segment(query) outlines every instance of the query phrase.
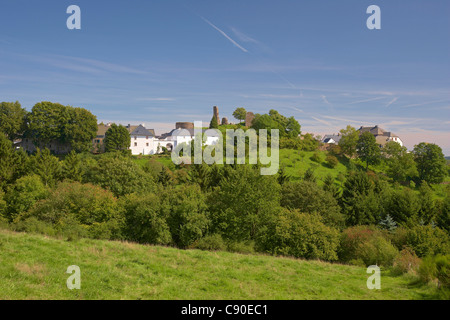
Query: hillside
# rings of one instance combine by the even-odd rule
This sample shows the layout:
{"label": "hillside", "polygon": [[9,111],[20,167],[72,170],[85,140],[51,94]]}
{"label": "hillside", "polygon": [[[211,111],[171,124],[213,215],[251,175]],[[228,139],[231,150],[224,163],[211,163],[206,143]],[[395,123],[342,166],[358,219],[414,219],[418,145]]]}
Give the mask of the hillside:
{"label": "hillside", "polygon": [[[222,252],[209,252],[140,245],[131,243],[91,240],[85,239],[75,242],[71,242],[35,235],[0,230],[0,299],[203,299],[381,299],[425,299],[434,298],[434,289],[429,286],[412,285],[406,276],[395,277],[382,271],[381,290],[368,290],[366,286],[367,274],[364,268],[336,264],[257,255],[245,255]],[[69,265],[78,265],[81,269],[81,290],[68,290],[65,285],[69,275],[65,273]]]}

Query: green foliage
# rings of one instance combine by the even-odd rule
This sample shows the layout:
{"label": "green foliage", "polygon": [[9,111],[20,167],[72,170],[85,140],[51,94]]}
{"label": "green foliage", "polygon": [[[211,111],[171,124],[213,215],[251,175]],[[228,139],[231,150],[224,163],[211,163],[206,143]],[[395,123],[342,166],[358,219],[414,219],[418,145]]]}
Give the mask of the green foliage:
{"label": "green foliage", "polygon": [[197,249],[211,251],[224,251],[226,248],[226,244],[221,235],[217,234],[211,234],[199,239],[193,243],[190,247],[192,249]]}
{"label": "green foliage", "polygon": [[141,243],[167,245],[172,242],[170,230],[167,220],[170,214],[170,206],[167,200],[155,194],[150,193],[146,194],[130,194],[120,200],[125,222],[123,230],[125,237],[129,240]]}
{"label": "green foliage", "polygon": [[301,150],[306,151],[316,151],[319,145],[319,141],[316,139],[315,139],[313,134],[307,133],[302,136],[303,139],[301,141]]}
{"label": "green foliage", "polygon": [[404,274],[410,272],[417,272],[419,268],[421,262],[420,258],[418,258],[413,249],[412,249],[408,247],[404,247],[399,253],[399,254],[394,260],[393,267],[393,271],[398,274]]}
{"label": "green foliage", "polygon": [[380,148],[376,142],[376,137],[369,132],[363,132],[360,136],[357,142],[356,149],[357,154],[360,159],[366,162],[366,170],[369,165],[374,165],[379,163],[381,158],[381,152]]}
{"label": "green foliage", "polygon": [[81,182],[82,180],[83,171],[82,170],[80,157],[78,155],[73,149],[65,158],[62,165],[62,175],[64,178],[69,180]]}
{"label": "green foliage", "polygon": [[415,158],[419,175],[419,179],[425,181],[429,183],[441,183],[447,175],[446,161],[441,148],[435,144],[431,144],[422,142],[414,147],[413,151]]}
{"label": "green foliage", "polygon": [[212,129],[218,129],[219,125],[218,120],[215,116],[216,115],[214,115],[211,120],[210,123],[209,128]]}
{"label": "green foliage", "polygon": [[118,213],[117,201],[111,193],[96,186],[88,184],[82,184],[78,182],[63,182],[58,185],[56,189],[52,191],[46,199],[38,202],[27,212],[20,214],[17,219],[20,220],[25,220],[31,217],[37,218],[38,220],[53,224],[56,229],[62,228],[65,224],[76,225],[85,230],[88,237],[98,237],[99,223],[105,232],[101,233],[101,238],[109,239],[118,237],[121,220],[121,216]]}
{"label": "green foliage", "polygon": [[362,225],[375,224],[379,218],[381,210],[381,201],[376,189],[375,184],[366,173],[361,171],[357,172],[350,172],[345,183],[341,199],[341,205],[343,209],[343,213],[346,215],[347,223],[350,225]]}
{"label": "green foliage", "polygon": [[437,255],[435,256],[429,256],[424,258],[419,268],[419,275],[421,280],[426,283],[432,281],[436,281],[438,286],[440,295],[442,299],[446,300],[450,299],[450,255]]}
{"label": "green foliage", "polygon": [[359,135],[358,131],[354,128],[348,125],[346,129],[344,129],[340,130],[341,136],[341,138],[338,144],[341,149],[343,153],[350,157],[351,157],[356,154],[356,148],[359,137]]}
{"label": "green foliage", "polygon": [[345,219],[340,210],[337,200],[330,193],[325,191],[312,182],[308,181],[302,181],[300,182],[293,182],[287,183],[282,186],[281,196],[281,204],[282,206],[291,210],[297,209],[301,212],[310,214],[317,213],[322,217],[325,224],[336,227],[343,227]]}
{"label": "green foliage", "polygon": [[266,230],[257,238],[256,242],[257,250],[277,255],[294,256],[292,257],[311,259],[319,259],[329,261],[337,260],[337,256],[336,251],[339,245],[339,234],[337,230],[323,224],[319,216],[312,214],[299,213],[298,211],[292,211],[284,210],[278,215],[269,220]]}
{"label": "green foliage", "polygon": [[42,152],[38,147],[36,153],[31,157],[30,162],[31,171],[41,177],[42,180],[45,186],[53,187],[60,180],[62,171],[61,164],[58,158],[52,155],[48,149],[44,149]]}
{"label": "green foliage", "polygon": [[322,162],[322,158],[320,153],[316,152],[311,156],[311,158],[310,159],[315,162],[320,163]]}
{"label": "green foliage", "polygon": [[420,257],[439,254],[450,254],[450,240],[449,236],[446,232],[442,230],[437,227],[434,228],[430,225],[417,225],[410,229],[409,229],[406,235],[406,241],[407,245],[411,247],[416,253]]}
{"label": "green foliage", "polygon": [[45,199],[48,196],[49,192],[48,188],[44,186],[40,177],[36,175],[29,175],[31,176],[26,176],[19,179],[11,187],[5,197],[7,204],[7,216],[10,221],[13,221],[20,213],[28,211],[39,200]]}
{"label": "green foliage", "polygon": [[109,190],[117,197],[133,193],[141,193],[150,192],[154,190],[155,185],[150,175],[146,174],[141,167],[140,167],[129,158],[115,155],[111,157],[106,156],[102,157],[95,163],[91,165],[87,169],[84,181],[99,185],[103,188]]}
{"label": "green foliage", "polygon": [[54,142],[62,144],[69,144],[73,150],[78,152],[89,151],[92,149],[92,141],[95,137],[97,132],[97,120],[95,116],[87,110],[82,108],[76,108],[69,106],[64,106],[58,103],[46,102],[40,102],[35,105],[27,116],[28,126],[25,136],[32,139],[36,146],[41,147],[46,147],[49,143]]}
{"label": "green foliage", "polygon": [[359,264],[361,262],[367,266],[372,265],[391,266],[398,253],[397,249],[386,238],[381,231],[372,226],[355,226],[344,230],[341,236],[341,241],[339,251],[339,255],[340,261]]}
{"label": "green foliage", "polygon": [[414,160],[414,156],[412,153],[408,153],[407,148],[394,141],[389,141],[383,148],[382,152],[385,157],[385,161],[388,167],[386,172],[389,177],[398,182],[405,184],[410,181],[414,179],[418,176],[417,166]]}
{"label": "green foliage", "polygon": [[245,108],[241,107],[238,107],[233,113],[233,117],[240,121],[241,121],[245,120],[247,112]]}
{"label": "green foliage", "polygon": [[264,225],[265,220],[276,212],[279,206],[280,187],[275,176],[261,176],[259,170],[248,166],[241,165],[233,169],[228,166],[224,174],[224,178],[220,180],[219,184],[209,196],[208,202],[211,211],[212,227],[212,232],[220,234],[226,239],[240,241],[249,240],[253,239],[259,228]]}
{"label": "green foliage", "polygon": [[390,241],[387,240],[382,236],[371,237],[368,241],[361,243],[358,247],[356,257],[357,260],[362,260],[366,266],[374,265],[378,265],[388,267],[392,266],[395,258],[397,257],[398,253],[397,249],[392,245]]}
{"label": "green foliage", "polygon": [[106,131],[105,135],[105,139],[103,141],[105,148],[105,152],[122,151],[129,149],[131,142],[130,134],[127,129],[121,125],[111,124],[110,128]]}
{"label": "green foliage", "polygon": [[6,135],[8,139],[12,141],[17,138],[21,137],[25,129],[25,120],[27,113],[25,109],[21,107],[20,103],[17,100],[15,103],[11,102],[0,102],[0,132]]}
{"label": "green foliage", "polygon": [[15,170],[15,163],[16,157],[14,151],[12,147],[12,142],[8,140],[6,136],[2,133],[0,133],[0,189],[5,189],[8,184],[12,182],[14,176]]}
{"label": "green foliage", "polygon": [[394,220],[396,222],[401,225],[412,225],[418,223],[418,214],[421,207],[418,196],[412,190],[405,188],[407,189],[392,190],[387,201],[386,200],[385,206],[386,210]]}
{"label": "green foliage", "polygon": [[308,168],[305,172],[303,176],[303,180],[306,181],[314,183],[316,183],[317,179],[314,172],[314,169],[310,168]]}
{"label": "green foliage", "polygon": [[339,160],[334,156],[330,154],[328,156],[327,154],[326,161],[327,165],[331,168],[334,168],[339,164]]}
{"label": "green foliage", "polygon": [[279,113],[278,111],[271,109],[268,114],[259,115],[261,114],[256,114],[252,124],[252,128],[256,130],[267,129],[270,136],[270,130],[274,129],[278,129],[280,137],[289,137],[293,138],[298,136],[300,134],[301,130],[300,124],[296,121],[294,117],[287,118]]}
{"label": "green foliage", "polygon": [[169,190],[170,194],[170,199],[171,210],[167,222],[169,226],[173,241],[178,247],[183,248],[189,247],[193,243],[203,237],[207,232],[210,226],[210,222],[208,208],[206,204],[206,197],[201,191],[200,187],[197,185],[187,185],[175,190]]}

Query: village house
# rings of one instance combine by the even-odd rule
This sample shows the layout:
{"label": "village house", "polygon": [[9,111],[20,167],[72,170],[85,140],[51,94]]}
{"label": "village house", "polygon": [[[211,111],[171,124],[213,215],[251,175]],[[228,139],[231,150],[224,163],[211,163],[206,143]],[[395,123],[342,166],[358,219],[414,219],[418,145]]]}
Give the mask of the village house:
{"label": "village house", "polygon": [[373,126],[375,127],[365,127],[361,126],[358,130],[360,135],[365,132],[369,132],[375,136],[377,144],[381,147],[383,147],[386,143],[390,141],[394,141],[398,143],[402,146],[403,146],[403,141],[396,135],[391,132],[387,132],[381,128],[377,125]]}

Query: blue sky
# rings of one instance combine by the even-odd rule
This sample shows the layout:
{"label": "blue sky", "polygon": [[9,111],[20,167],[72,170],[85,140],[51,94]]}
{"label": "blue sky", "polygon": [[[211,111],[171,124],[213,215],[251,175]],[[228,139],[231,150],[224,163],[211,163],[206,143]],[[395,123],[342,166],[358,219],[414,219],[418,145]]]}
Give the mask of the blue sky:
{"label": "blue sky", "polygon": [[[2,0],[0,4],[0,101],[20,101],[29,111],[36,102],[47,100],[89,109],[102,121],[112,121],[125,124],[143,123],[161,133],[171,130],[176,121],[209,121],[212,116],[212,106],[219,106],[220,115],[232,120],[233,109],[241,106],[256,113],[263,113],[273,108],[288,116],[294,116],[302,126],[302,131],[319,134],[334,133],[349,124],[355,127],[377,124],[399,135],[409,148],[422,141],[438,143],[450,156],[450,1],[363,0],[272,1],[264,0],[193,1],[169,0],[97,1],[74,0],[44,1]],[[67,7],[73,3],[81,8],[81,30],[67,30]],[[373,3],[381,8],[381,30],[368,30],[366,8]]]}

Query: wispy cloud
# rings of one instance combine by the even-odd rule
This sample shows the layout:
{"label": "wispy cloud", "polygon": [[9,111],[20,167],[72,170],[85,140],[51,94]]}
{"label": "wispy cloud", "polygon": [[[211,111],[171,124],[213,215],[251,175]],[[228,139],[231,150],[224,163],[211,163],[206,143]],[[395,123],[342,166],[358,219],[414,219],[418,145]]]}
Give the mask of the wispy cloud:
{"label": "wispy cloud", "polygon": [[376,98],[372,98],[356,101],[349,103],[349,105],[364,103],[378,100],[386,98],[384,97],[374,97]]}
{"label": "wispy cloud", "polygon": [[243,42],[259,44],[261,43],[257,40],[247,35],[233,27],[230,28],[239,40]]}
{"label": "wispy cloud", "polygon": [[247,53],[248,51],[247,49],[243,47],[234,40],[229,36],[222,30],[216,26],[204,17],[201,17],[204,21],[216,30],[232,43],[234,45],[242,51]]}
{"label": "wispy cloud", "polygon": [[401,106],[403,108],[413,107],[429,105],[429,104],[433,104],[442,102],[446,102],[450,100],[436,100],[434,101],[430,101],[416,104],[412,104]]}
{"label": "wispy cloud", "polygon": [[325,95],[321,95],[322,100],[328,105],[331,105],[331,103],[330,103]]}
{"label": "wispy cloud", "polygon": [[388,107],[394,103],[398,100],[398,97],[396,97],[394,98],[386,104],[386,107]]}

